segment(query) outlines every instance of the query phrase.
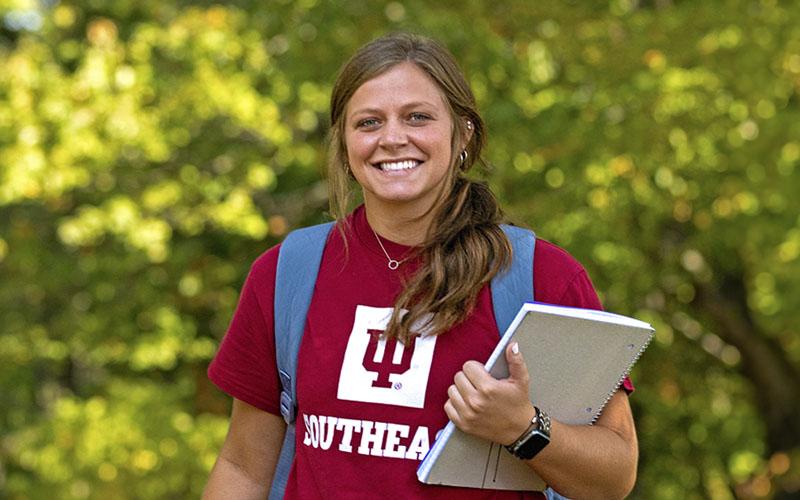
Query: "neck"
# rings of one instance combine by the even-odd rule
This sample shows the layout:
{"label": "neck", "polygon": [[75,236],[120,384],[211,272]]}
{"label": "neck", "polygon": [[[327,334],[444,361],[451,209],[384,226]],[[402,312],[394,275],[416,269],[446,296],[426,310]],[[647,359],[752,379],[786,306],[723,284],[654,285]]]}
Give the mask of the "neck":
{"label": "neck", "polygon": [[433,219],[433,210],[417,212],[413,210],[408,210],[398,207],[387,210],[379,210],[365,203],[366,217],[371,228],[380,236],[399,244],[410,246],[419,246],[424,242]]}

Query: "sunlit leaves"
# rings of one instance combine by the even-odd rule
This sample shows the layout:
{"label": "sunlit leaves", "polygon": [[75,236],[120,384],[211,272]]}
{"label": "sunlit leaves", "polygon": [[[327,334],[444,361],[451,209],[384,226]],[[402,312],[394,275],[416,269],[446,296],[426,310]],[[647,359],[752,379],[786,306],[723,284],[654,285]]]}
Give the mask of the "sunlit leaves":
{"label": "sunlit leaves", "polygon": [[168,255],[168,246],[172,231],[170,226],[161,219],[143,216],[137,204],[127,197],[115,197],[106,202],[102,208],[86,206],[79,209],[76,216],[65,220],[59,225],[58,234],[64,243],[71,246],[87,246],[97,244],[105,234],[109,233],[118,236],[134,248],[145,252],[153,262],[162,262]]}
{"label": "sunlit leaves", "polygon": [[767,423],[757,402],[760,388],[741,375],[748,356],[698,304],[709,290],[742,292],[740,312],[753,320],[755,331],[774,341],[788,363],[800,364],[800,339],[797,334],[800,227],[798,200],[800,38],[797,11],[784,2],[739,0],[732,2],[503,2],[265,2],[203,6],[152,1],[68,2],[0,2],[5,31],[0,34],[0,341],[0,426],[2,430],[0,496],[87,498],[196,498],[224,435],[227,404],[207,382],[203,370],[228,322],[250,262],[294,226],[323,218],[324,186],[319,180],[330,90],[338,65],[360,44],[388,30],[405,29],[434,35],[455,51],[472,84],[489,129],[489,181],[513,220],[564,246],[586,266],[607,308],[648,320],[657,328],[654,342],[632,374],[639,390],[632,397],[643,454],[635,498],[725,498],[768,495],[799,472],[797,451],[766,452]]}
{"label": "sunlit leaves", "polygon": [[[213,453],[208,452],[210,443],[217,442],[225,435],[226,423],[223,418],[193,417],[184,412],[174,410],[180,396],[192,388],[184,383],[167,391],[153,384],[140,381],[133,385],[115,381],[108,385],[108,398],[94,397],[83,400],[66,397],[59,399],[52,409],[52,425],[40,424],[14,437],[7,444],[19,454],[20,465],[37,472],[40,482],[30,482],[18,476],[12,477],[15,487],[32,495],[41,495],[48,491],[48,484],[62,484],[71,491],[71,496],[159,498],[181,491],[193,492],[190,496],[198,496],[204,480],[204,474],[186,474],[187,459],[194,457],[205,463],[213,459]],[[145,423],[138,419],[143,415],[147,416]]]}

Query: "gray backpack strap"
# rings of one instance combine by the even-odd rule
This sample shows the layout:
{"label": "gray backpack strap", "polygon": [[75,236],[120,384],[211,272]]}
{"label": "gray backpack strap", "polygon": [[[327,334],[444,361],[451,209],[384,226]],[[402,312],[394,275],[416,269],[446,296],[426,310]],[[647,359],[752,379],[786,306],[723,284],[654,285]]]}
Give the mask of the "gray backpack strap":
{"label": "gray backpack strap", "polygon": [[502,336],[515,318],[520,308],[524,302],[532,302],[534,298],[533,267],[535,244],[535,234],[530,230],[508,225],[502,225],[501,227],[512,245],[512,260],[509,268],[496,276],[491,283],[492,298],[495,317],[499,332]]}
{"label": "gray backpack strap", "polygon": [[283,445],[273,478],[269,499],[279,499],[283,497],[295,452],[296,382],[296,373],[299,348],[304,331],[307,315],[327,238],[334,224],[334,222],[299,229],[288,234],[280,247],[275,280],[274,317],[274,332],[276,351],[276,361],[282,388],[280,402],[282,415],[287,424]]}

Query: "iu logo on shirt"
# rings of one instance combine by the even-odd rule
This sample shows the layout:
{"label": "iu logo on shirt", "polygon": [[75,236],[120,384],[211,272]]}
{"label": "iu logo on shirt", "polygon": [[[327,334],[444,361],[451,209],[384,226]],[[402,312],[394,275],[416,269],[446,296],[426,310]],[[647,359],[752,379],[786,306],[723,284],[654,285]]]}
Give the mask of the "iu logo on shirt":
{"label": "iu logo on shirt", "polygon": [[392,308],[379,308],[360,305],[356,309],[354,324],[348,342],[341,369],[337,395],[339,399],[353,401],[396,405],[417,408],[423,408],[436,340],[436,336],[416,336],[412,345],[406,346],[394,339],[388,341],[379,337],[386,327],[392,312]]}
{"label": "iu logo on shirt", "polygon": [[[383,330],[368,329],[367,332],[371,337],[362,362],[365,369],[370,372],[378,372],[378,378],[372,382],[372,387],[391,387],[390,375],[395,374],[400,375],[409,370],[416,345],[416,342],[409,346],[404,345],[396,339],[386,340],[379,339]],[[397,352],[400,352],[400,361],[396,362]],[[383,350],[382,354],[377,353],[379,349]]]}

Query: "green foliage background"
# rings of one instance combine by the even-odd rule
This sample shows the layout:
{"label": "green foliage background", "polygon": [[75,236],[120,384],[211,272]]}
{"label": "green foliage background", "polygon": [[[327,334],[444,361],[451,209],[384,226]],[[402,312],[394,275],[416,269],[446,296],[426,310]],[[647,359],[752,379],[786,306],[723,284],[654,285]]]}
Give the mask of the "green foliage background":
{"label": "green foliage background", "polygon": [[454,52],[471,80],[490,130],[488,179],[513,220],[566,247],[586,265],[608,309],[651,321],[657,337],[633,373],[638,389],[632,399],[641,445],[639,480],[632,499],[792,497],[800,492],[800,264],[800,7],[796,2],[771,0],[451,1],[283,0],[211,2],[0,0],[0,387],[0,498],[190,498],[199,496],[226,431],[229,402],[205,379],[205,369],[228,323],[250,262],[292,228],[325,219],[326,193],[321,175],[328,95],[337,68],[358,46],[387,31],[408,30],[438,37]]}

